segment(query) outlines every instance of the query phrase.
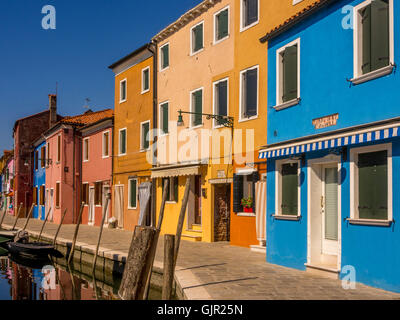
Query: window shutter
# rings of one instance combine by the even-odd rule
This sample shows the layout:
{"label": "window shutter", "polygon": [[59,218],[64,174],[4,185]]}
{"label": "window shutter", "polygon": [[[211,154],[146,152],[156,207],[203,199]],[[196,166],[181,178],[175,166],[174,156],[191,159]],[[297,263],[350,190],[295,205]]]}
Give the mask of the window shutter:
{"label": "window shutter", "polygon": [[124,130],[120,132],[120,135],[121,153],[122,154],[126,153],[126,131]]}
{"label": "window shutter", "polygon": [[165,45],[162,49],[162,55],[163,53],[162,62],[162,68],[165,68],[169,66],[169,45]]}
{"label": "window shutter", "polygon": [[371,7],[369,4],[364,10],[362,13],[362,64],[361,68],[363,74],[367,73],[371,71]]}
{"label": "window shutter", "polygon": [[221,39],[226,38],[224,37],[228,36],[228,10],[225,10],[219,14],[218,17],[218,40]]}
{"label": "window shutter", "polygon": [[194,31],[194,52],[195,52],[203,48],[203,25],[201,24],[194,28],[193,33]]}
{"label": "window shutter", "polygon": [[258,70],[257,69],[253,69],[246,72],[245,81],[245,86],[246,102],[244,114],[247,117],[251,117],[257,115],[257,81]]}
{"label": "window shutter", "polygon": [[388,0],[376,0],[371,2],[371,71],[373,71],[389,65],[389,21],[389,5]]}
{"label": "window shutter", "polygon": [[283,59],[283,94],[282,101],[285,102],[298,98],[297,87],[298,83],[297,82],[297,67],[298,69],[297,45],[285,48]]}
{"label": "window shutter", "polygon": [[246,26],[250,25],[258,20],[258,0],[244,0],[245,20],[245,26]]}
{"label": "window shutter", "polygon": [[130,205],[132,208],[136,207],[136,191],[137,187],[136,184],[137,184],[136,180],[130,180],[130,185],[131,183],[130,190]]}
{"label": "window shutter", "polygon": [[233,177],[233,211],[237,213],[243,211],[243,208],[241,204],[241,201],[243,197],[243,176],[238,175],[234,174]]}
{"label": "window shutter", "polygon": [[173,179],[174,189],[174,201],[178,201],[178,190],[179,182],[178,177],[174,177]]}
{"label": "window shutter", "polygon": [[144,83],[143,88],[144,90],[148,90],[149,88],[149,71],[148,69],[144,71]]}
{"label": "window shutter", "polygon": [[284,215],[298,215],[298,163],[295,164],[286,164],[282,165],[282,194],[281,213]]}
{"label": "window shutter", "polygon": [[219,82],[217,85],[217,91],[216,89],[217,95],[217,108],[216,112],[218,115],[222,115],[227,116],[227,103],[228,99],[227,94],[227,81],[222,81],[224,82]]}
{"label": "window shutter", "polygon": [[[202,90],[200,90],[194,93],[194,105],[195,103],[194,112],[197,113],[202,113]],[[195,126],[203,124],[202,123],[202,118],[201,114],[198,114],[194,115],[194,124]]]}
{"label": "window shutter", "polygon": [[168,107],[169,107],[167,103],[163,105],[162,106],[162,129],[164,133],[168,133],[169,132],[168,123]]}
{"label": "window shutter", "polygon": [[254,171],[252,175],[252,180],[253,184],[252,191],[253,207],[253,211],[255,214],[256,206],[256,198],[255,185],[260,179],[260,175],[258,171]]}
{"label": "window shutter", "polygon": [[142,140],[142,145],[143,149],[148,149],[149,147],[149,139],[148,135],[149,131],[149,123],[144,123],[142,126],[142,135],[143,133]]}

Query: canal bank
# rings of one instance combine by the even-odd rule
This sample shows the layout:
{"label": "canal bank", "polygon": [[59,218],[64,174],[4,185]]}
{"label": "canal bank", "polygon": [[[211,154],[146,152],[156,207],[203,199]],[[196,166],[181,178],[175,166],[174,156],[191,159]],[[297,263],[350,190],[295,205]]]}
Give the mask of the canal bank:
{"label": "canal bank", "polygon": [[[233,300],[239,299],[248,300],[261,300],[294,299],[302,300],[317,299],[400,299],[400,294],[390,292],[370,287],[357,283],[355,289],[346,290],[342,288],[341,281],[266,263],[264,254],[251,251],[245,248],[231,246],[226,242],[214,243],[198,243],[182,241],[178,258],[175,279],[178,299]],[[104,229],[99,252],[99,260],[98,265],[105,269],[111,268],[114,273],[122,272],[132,238],[132,232],[112,229]],[[79,231],[77,242],[78,254],[74,255],[75,263],[84,265],[91,264],[98,237],[99,228],[82,225]],[[75,227],[74,225],[63,225],[57,240],[57,245],[60,249],[70,247]],[[154,264],[154,284],[160,281],[162,274],[163,248],[163,240],[161,236],[159,243]],[[43,238],[52,241],[58,226],[48,222],[43,233]],[[39,234],[42,222],[37,220],[30,220],[27,229],[33,236]],[[11,227],[14,221],[13,217],[7,216],[3,224],[4,227]],[[26,219],[20,219],[17,224],[21,229]]]}

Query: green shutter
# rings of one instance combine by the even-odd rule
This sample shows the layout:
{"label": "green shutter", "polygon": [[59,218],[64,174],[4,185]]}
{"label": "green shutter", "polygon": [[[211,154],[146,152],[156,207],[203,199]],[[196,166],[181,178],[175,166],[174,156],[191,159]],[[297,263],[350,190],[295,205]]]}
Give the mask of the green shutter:
{"label": "green shutter", "polygon": [[149,88],[149,71],[148,69],[144,71],[144,78],[143,82],[144,80],[143,90],[148,90]]}
{"label": "green shutter", "polygon": [[126,130],[122,130],[124,131],[120,131],[120,152],[121,154],[125,154],[126,152]]}
{"label": "green shutter", "polygon": [[298,166],[297,162],[292,164],[286,164],[282,165],[282,177],[281,212],[284,215],[298,215]]}
{"label": "green shutter", "polygon": [[149,137],[147,136],[149,132],[149,122],[142,124],[142,145],[143,149],[148,149],[149,147]]}
{"label": "green shutter", "polygon": [[226,9],[218,15],[217,20],[218,27],[217,28],[217,40],[219,40],[225,38],[227,35],[228,37],[228,9]]}
{"label": "green shutter", "polygon": [[362,13],[362,63],[361,70],[362,68],[362,73],[365,74],[371,71],[371,7],[369,4],[364,10]]}
{"label": "green shutter", "polygon": [[256,116],[257,114],[258,86],[258,69],[253,69],[247,71],[244,76],[245,86],[244,90],[246,98],[245,102],[244,115],[245,117],[249,117]]}
{"label": "green shutter", "polygon": [[298,56],[297,58],[298,51],[297,44],[286,48],[283,55],[283,94],[282,101],[285,102],[295,99],[298,97],[297,87],[298,85],[297,81],[298,75],[297,76],[298,62]]}
{"label": "green shutter", "polygon": [[227,105],[228,99],[227,92],[228,94],[227,85],[227,81],[222,81],[217,84],[216,89],[217,99],[216,114],[221,115],[227,116]]}
{"label": "green shutter", "polygon": [[201,116],[202,110],[202,90],[200,90],[194,93],[193,94],[193,100],[194,106],[193,111],[198,114],[193,115],[193,124],[194,126],[201,125],[202,123],[202,114]]}
{"label": "green shutter", "polygon": [[241,204],[241,201],[243,197],[243,176],[234,174],[233,177],[233,211],[237,213],[243,211],[243,208]]}
{"label": "green shutter", "polygon": [[193,52],[195,52],[203,48],[203,24],[201,24],[199,25],[193,29],[194,43],[194,48]]}
{"label": "green shutter", "polygon": [[168,103],[166,103],[161,106],[162,114],[162,129],[164,133],[168,133],[169,132],[168,123],[169,125],[168,112]]}
{"label": "green shutter", "polygon": [[137,181],[135,180],[130,180],[130,206],[131,208],[135,208],[137,205]]}
{"label": "green shutter", "polygon": [[373,71],[389,65],[389,58],[390,54],[389,43],[389,5],[388,0],[376,0],[371,2],[371,71]]}
{"label": "green shutter", "polygon": [[163,69],[169,66],[169,45],[165,45],[162,49],[162,53],[163,57],[162,58],[162,67]]}
{"label": "green shutter", "polygon": [[358,156],[359,160],[358,163],[359,187],[358,185],[359,193],[359,219],[381,219],[386,220],[388,217],[388,181],[387,158],[387,151],[381,151],[379,152],[365,153]]}

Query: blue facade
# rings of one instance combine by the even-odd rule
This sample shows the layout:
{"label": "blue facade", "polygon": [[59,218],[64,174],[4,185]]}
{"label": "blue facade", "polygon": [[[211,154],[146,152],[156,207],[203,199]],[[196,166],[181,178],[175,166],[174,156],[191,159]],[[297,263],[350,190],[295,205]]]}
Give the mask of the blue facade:
{"label": "blue facade", "polygon": [[[343,0],[327,5],[290,29],[269,40],[268,57],[268,147],[260,152],[260,158],[268,160],[267,185],[267,262],[303,270],[312,265],[314,242],[313,229],[315,206],[317,202],[315,192],[320,175],[312,170],[323,170],[325,163],[338,161],[338,233],[338,274],[344,278],[344,266],[353,266],[356,272],[356,281],[379,288],[400,292],[400,230],[394,222],[400,220],[400,180],[396,178],[400,175],[400,121],[395,117],[400,117],[400,79],[395,67],[390,74],[355,85],[348,80],[354,77],[353,28],[345,29],[342,23],[346,18],[348,5],[358,6],[366,0],[347,1]],[[370,146],[387,146],[388,176],[388,220],[383,223],[371,223],[355,219],[353,214],[358,190],[354,185],[356,179],[353,154],[375,149],[357,149]],[[298,104],[278,111],[273,107],[277,105],[277,50],[296,40],[300,42],[300,100]],[[298,219],[284,219],[277,217],[277,199],[281,196],[278,181],[278,164],[291,159],[300,163],[299,176],[300,207]],[[317,130],[312,120],[338,114],[337,123]],[[395,31],[400,29],[400,3],[389,0],[393,17],[393,27]],[[399,35],[394,31],[394,62],[400,61]]]}
{"label": "blue facade", "polygon": [[[43,220],[45,219],[45,204],[40,205],[40,200],[41,196],[40,195],[41,191],[44,192],[44,187],[46,183],[45,165],[45,161],[41,162],[42,148],[44,148],[43,154],[46,154],[45,150],[46,146],[45,142],[43,142],[35,148],[34,151],[34,162],[35,166],[34,169],[33,178],[34,184],[33,182],[34,191],[32,192],[37,192],[37,203],[33,210],[33,218]],[[44,200],[44,195],[43,198]]]}

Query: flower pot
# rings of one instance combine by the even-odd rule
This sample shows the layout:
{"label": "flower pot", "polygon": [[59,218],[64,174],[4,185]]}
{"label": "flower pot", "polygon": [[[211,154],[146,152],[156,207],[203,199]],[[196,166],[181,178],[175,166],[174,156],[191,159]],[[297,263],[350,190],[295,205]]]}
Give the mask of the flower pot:
{"label": "flower pot", "polygon": [[244,212],[247,213],[253,213],[253,208],[250,208],[244,207]]}

